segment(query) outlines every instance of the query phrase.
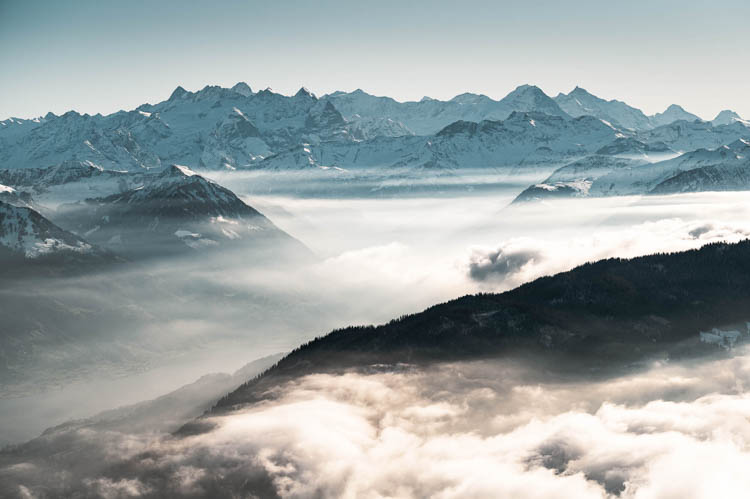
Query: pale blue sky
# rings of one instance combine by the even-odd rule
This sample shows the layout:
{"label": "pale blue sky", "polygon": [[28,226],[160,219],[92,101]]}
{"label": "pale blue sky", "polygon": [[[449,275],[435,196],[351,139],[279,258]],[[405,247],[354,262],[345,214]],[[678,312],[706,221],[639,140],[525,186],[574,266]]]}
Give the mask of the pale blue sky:
{"label": "pale blue sky", "polygon": [[267,87],[289,95],[303,85],[318,94],[358,88],[403,100],[419,99],[424,95],[444,99],[469,90],[499,99],[522,82],[536,84],[551,96],[579,85],[600,96],[621,99],[651,114],[676,103],[708,120],[724,107],[750,118],[750,69],[745,52],[750,45],[750,3],[745,0],[703,1],[532,1],[392,1],[362,2],[340,1],[143,1],[72,0],[68,1],[0,0],[0,117],[31,117],[51,111],[111,112],[165,99],[178,84],[192,91],[211,83],[227,86],[244,80],[255,90]]}

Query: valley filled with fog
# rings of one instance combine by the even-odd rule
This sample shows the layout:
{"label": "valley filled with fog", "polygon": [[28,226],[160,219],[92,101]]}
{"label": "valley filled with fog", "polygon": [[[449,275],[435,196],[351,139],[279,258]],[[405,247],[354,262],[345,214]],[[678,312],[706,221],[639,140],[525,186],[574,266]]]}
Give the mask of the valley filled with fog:
{"label": "valley filled with fog", "polygon": [[[317,96],[303,87],[291,96],[238,83],[231,87],[177,88],[164,100],[105,115],[69,113],[0,120],[0,495],[15,497],[669,497],[744,490],[749,434],[746,422],[750,314],[750,122],[727,108],[708,121],[675,104],[651,116],[619,100],[606,100],[579,87],[552,97],[535,85],[521,84],[500,100],[466,92],[448,100],[399,101],[358,90]],[[679,480],[698,465],[700,477]]]}
{"label": "valley filled with fog", "polygon": [[[37,321],[59,321],[59,308],[66,308],[67,324],[58,324],[67,338],[35,346],[27,364],[4,379],[0,404],[3,443],[13,443],[32,438],[48,427],[119,406],[154,398],[213,372],[231,372],[257,358],[290,350],[314,337],[351,324],[377,324],[465,294],[500,291],[595,260],[695,248],[710,242],[742,240],[750,233],[746,220],[750,205],[744,193],[701,193],[667,196],[551,200],[537,205],[510,205],[524,185],[544,177],[545,171],[528,172],[523,177],[479,172],[473,177],[435,181],[424,189],[377,195],[379,184],[363,182],[354,193],[325,177],[317,184],[290,176],[281,192],[258,193],[253,173],[206,174],[232,191],[310,249],[314,257],[299,259],[280,255],[255,261],[240,249],[223,250],[195,258],[122,266],[82,277],[24,282],[2,292],[39,303]],[[75,314],[87,321],[75,323]]]}
{"label": "valley filled with fog", "polygon": [[454,497],[476,496],[597,497],[711,496],[718,491],[744,490],[747,485],[750,401],[745,389],[750,379],[750,358],[744,347],[729,358],[721,355],[696,362],[656,362],[625,375],[602,377],[583,374],[566,377],[550,375],[544,367],[509,361],[447,363],[421,369],[407,367],[379,372],[311,375],[277,386],[269,401],[208,418],[212,430],[176,437],[154,434],[154,415],[175,414],[157,406],[122,417],[108,416],[66,425],[4,455],[10,465],[2,471],[6,490],[40,491],[53,490],[72,495],[128,496],[230,496],[239,492],[264,497],[306,497],[317,494],[340,497],[423,496]]}
{"label": "valley filled with fog", "polygon": [[750,494],[750,65],[743,63],[750,41],[750,2],[440,1],[421,2],[103,1],[0,0],[0,417],[0,499],[745,499]]}

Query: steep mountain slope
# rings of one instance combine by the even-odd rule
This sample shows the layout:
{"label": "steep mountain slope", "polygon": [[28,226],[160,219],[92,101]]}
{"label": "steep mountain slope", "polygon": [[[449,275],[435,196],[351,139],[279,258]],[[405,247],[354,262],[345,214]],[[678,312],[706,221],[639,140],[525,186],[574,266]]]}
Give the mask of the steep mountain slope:
{"label": "steep mountain slope", "polygon": [[390,322],[384,325],[341,329],[303,345],[283,359],[263,376],[246,384],[220,401],[213,412],[219,412],[269,396],[268,390],[283,380],[304,374],[400,363],[427,363],[437,361],[499,357],[531,356],[542,368],[583,373],[592,368],[611,371],[658,357],[692,356],[720,351],[717,345],[703,342],[699,332],[734,323],[743,332],[750,317],[750,240],[735,244],[715,244],[683,253],[654,255],[628,260],[612,259],[582,266],[568,272],[540,279],[505,293],[466,296]]}
{"label": "steep mountain slope", "polygon": [[693,160],[689,165],[695,167],[685,170],[685,163],[680,164],[680,172],[656,185],[650,192],[654,194],[666,194],[688,192],[745,190],[750,188],[750,141],[741,139],[733,143],[713,151],[697,151],[687,159]]}
{"label": "steep mountain slope", "polygon": [[672,103],[664,112],[655,114],[649,118],[653,126],[656,127],[670,124],[671,123],[682,120],[691,122],[697,120],[701,121],[699,117],[684,110],[681,106]]}
{"label": "steep mountain slope", "polygon": [[647,130],[653,128],[652,122],[641,110],[632,107],[623,102],[615,100],[606,101],[592,94],[577,85],[572,91],[567,94],[560,93],[553,100],[568,114],[575,117],[586,115],[594,116],[620,126],[634,130]]}
{"label": "steep mountain slope", "polygon": [[750,188],[750,140],[741,139],[712,150],[702,149],[683,154],[674,158],[654,163],[613,158],[608,160],[601,156],[594,156],[561,168],[540,184],[531,186],[518,196],[514,202],[531,201],[564,197],[664,194],[713,190],[744,190]]}
{"label": "steep mountain slope", "polygon": [[15,207],[25,207],[34,209],[34,202],[28,193],[20,192],[9,186],[0,184],[0,200]]}
{"label": "steep mountain slope", "polygon": [[29,207],[19,207],[0,200],[0,258],[6,259],[10,258],[35,259],[48,256],[67,255],[85,255],[96,256],[101,252],[79,237],[62,229]]}
{"label": "steep mountain slope", "polygon": [[576,197],[583,197],[588,196],[594,182],[614,171],[631,169],[649,163],[641,159],[635,159],[598,154],[586,157],[557,169],[553,174],[543,181],[527,188],[514,199],[513,203],[540,201],[557,198]]}
{"label": "steep mountain slope", "polygon": [[553,116],[569,117],[553,99],[546,95],[542,90],[535,86],[526,84],[519,86],[498,102],[498,107],[507,113],[507,117],[514,112],[533,112],[542,113]]}
{"label": "steep mountain slope", "polygon": [[173,165],[158,175],[153,175],[140,187],[102,198],[88,199],[82,202],[60,206],[56,219],[62,225],[83,235],[92,241],[119,253],[134,256],[159,255],[249,241],[258,250],[286,245],[303,249],[302,245],[272,224],[267,218],[243,202],[229,190],[199,175],[185,167]]}
{"label": "steep mountain slope", "polygon": [[[638,131],[645,131],[672,123],[681,120],[691,122],[697,120],[701,121],[699,117],[684,110],[681,106],[674,104],[670,105],[664,112],[649,116],[645,115],[641,110],[630,106],[621,101],[615,100],[606,101],[588,92],[584,89],[577,86],[567,94],[560,93],[554,99],[567,114],[574,116],[591,115],[631,130]],[[731,124],[724,116],[720,121],[714,120],[714,125]]]}
{"label": "steep mountain slope", "polygon": [[295,96],[288,97],[265,90],[254,94],[247,86],[238,84],[231,89],[207,87],[198,92],[187,92],[179,86],[168,100],[155,105],[145,104],[134,111],[123,111],[106,116],[81,115],[71,111],[59,117],[50,116],[26,132],[3,138],[0,160],[7,168],[43,168],[69,160],[90,161],[106,169],[135,171],[161,167],[163,163],[179,162],[193,167],[212,168],[237,167],[256,157],[289,147],[303,140],[311,141],[336,139],[349,140],[346,122],[329,102],[321,101],[302,88]]}
{"label": "steep mountain slope", "polygon": [[730,125],[735,122],[739,122],[747,126],[750,126],[750,121],[744,120],[735,112],[730,110],[723,110],[710,122],[715,126],[726,125]]}

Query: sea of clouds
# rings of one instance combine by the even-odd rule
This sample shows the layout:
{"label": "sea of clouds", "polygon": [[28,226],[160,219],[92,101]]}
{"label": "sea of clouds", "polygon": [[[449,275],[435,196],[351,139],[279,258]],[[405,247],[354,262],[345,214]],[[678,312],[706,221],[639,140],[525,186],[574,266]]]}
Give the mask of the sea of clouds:
{"label": "sea of clouds", "polygon": [[[280,388],[274,400],[217,419],[215,431],[176,440],[157,431],[148,434],[84,425],[49,432],[29,445],[0,456],[0,483],[4,494],[55,497],[64,493],[110,497],[187,495],[212,496],[305,497],[309,495],[363,497],[477,496],[580,497],[614,494],[636,497],[685,497],[739,490],[748,442],[745,356],[698,366],[655,366],[652,370],[619,379],[557,383],[535,379],[533,366],[455,365],[403,373],[308,377]],[[154,320],[148,329],[131,331],[132,321],[121,325],[130,336],[192,348],[190,357],[178,350],[179,366],[163,353],[153,376],[119,376],[116,385],[99,376],[97,385],[62,386],[59,394],[0,399],[0,413],[12,416],[0,429],[18,442],[71,417],[82,417],[124,402],[130,403],[167,392],[216,368],[221,362],[230,370],[257,356],[285,350],[336,327],[359,323],[379,323],[467,293],[502,290],[597,259],[692,249],[712,242],[741,240],[750,234],[750,205],[744,193],[710,193],[680,196],[578,200],[508,209],[509,195],[386,199],[249,199],[284,229],[311,247],[320,258],[302,266],[253,268],[237,254],[149,270],[150,277],[192,292],[190,300],[175,300],[171,294],[148,295],[150,306],[171,320]],[[72,298],[62,284],[52,288],[30,290],[64,302]],[[97,279],[74,288],[77,303],[99,289]],[[122,354],[125,335],[110,327],[111,350]],[[700,480],[688,470],[700,463]],[[112,365],[122,359],[111,354]]]}
{"label": "sea of clouds", "polygon": [[746,391],[750,377],[750,356],[743,350],[730,357],[689,364],[655,364],[644,370],[609,379],[549,379],[541,374],[541,366],[485,361],[368,374],[312,375],[278,386],[266,401],[210,418],[215,427],[206,433],[184,437],[142,432],[137,434],[90,426],[52,431],[24,447],[2,454],[0,491],[11,497],[54,497],[58,495],[116,497],[462,497],[598,498],[603,497],[739,497],[750,485],[750,393]]}

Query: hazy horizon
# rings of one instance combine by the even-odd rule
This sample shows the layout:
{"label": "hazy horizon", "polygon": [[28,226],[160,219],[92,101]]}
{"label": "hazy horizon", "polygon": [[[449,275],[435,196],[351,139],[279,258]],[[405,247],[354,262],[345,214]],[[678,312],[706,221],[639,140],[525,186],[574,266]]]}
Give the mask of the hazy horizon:
{"label": "hazy horizon", "polygon": [[[219,86],[223,88],[230,88],[239,83],[246,83],[255,92],[267,89],[285,96],[292,96],[303,87],[319,98],[335,92],[353,92],[357,90],[361,90],[368,94],[378,97],[388,97],[402,103],[407,102],[415,102],[425,97],[441,101],[448,101],[462,94],[467,93],[486,96],[498,101],[520,86],[525,85],[530,85],[538,87],[548,96],[553,98],[561,92],[551,93],[533,82],[521,83],[511,88],[504,94],[497,96],[488,95],[484,93],[467,90],[444,98],[438,98],[431,95],[425,95],[419,98],[409,98],[401,99],[385,94],[374,92],[362,87],[348,88],[344,90],[340,89],[324,92],[318,92],[306,85],[301,85],[293,90],[281,91],[271,86],[258,87],[247,81],[241,80],[231,83],[208,83],[204,85],[190,88],[179,84],[175,85],[173,89],[165,95],[145,100],[131,107],[124,107],[103,111],[99,110],[85,111],[74,108],[59,112],[49,111],[40,114],[23,116],[17,115],[0,117],[0,120],[12,119],[33,119],[42,117],[49,112],[59,116],[67,112],[72,111],[82,114],[97,115],[95,114],[107,115],[121,111],[132,111],[143,104],[155,104],[169,99],[170,95],[176,88],[181,87],[190,92],[197,92],[208,86]],[[562,91],[565,95],[577,86],[583,88],[596,97],[604,98],[600,94],[580,85],[573,85],[566,91]],[[693,112],[706,122],[714,119],[717,115],[703,116]],[[662,112],[673,103],[679,105],[689,112],[693,111],[679,103],[674,102],[667,105],[661,110],[656,112]],[[618,98],[608,98],[604,99],[622,101],[630,105],[630,103]],[[728,109],[737,112],[735,109],[727,107],[722,110]],[[657,113],[649,113],[643,112],[649,116]]]}
{"label": "hazy horizon", "polygon": [[[642,2],[605,6],[589,1],[566,6],[542,1],[532,6],[503,2],[476,1],[461,5],[412,3],[385,2],[366,7],[333,0],[312,6],[299,1],[278,5],[230,1],[184,5],[176,2],[118,4],[86,1],[69,4],[41,1],[24,3],[4,3],[0,8],[0,41],[6,49],[0,56],[7,77],[0,81],[0,117],[31,118],[53,112],[58,115],[72,109],[82,113],[104,114],[166,99],[178,84],[193,91],[211,83],[227,87],[244,80],[255,90],[270,87],[283,94],[293,94],[302,85],[319,95],[359,88],[375,95],[386,95],[400,101],[418,100],[426,95],[443,101],[464,92],[480,93],[499,100],[519,84],[539,85],[550,97],[580,86],[601,98],[622,100],[650,115],[677,104],[709,121],[722,109],[731,109],[745,117],[750,116],[750,104],[745,95],[749,70],[737,64],[750,37],[742,22],[750,13],[750,5],[734,0],[720,9],[701,2],[660,2],[657,6]],[[725,68],[731,78],[715,78],[716,68]]]}

